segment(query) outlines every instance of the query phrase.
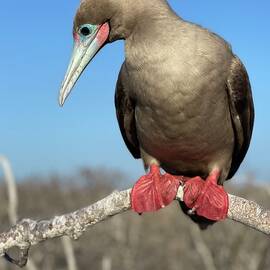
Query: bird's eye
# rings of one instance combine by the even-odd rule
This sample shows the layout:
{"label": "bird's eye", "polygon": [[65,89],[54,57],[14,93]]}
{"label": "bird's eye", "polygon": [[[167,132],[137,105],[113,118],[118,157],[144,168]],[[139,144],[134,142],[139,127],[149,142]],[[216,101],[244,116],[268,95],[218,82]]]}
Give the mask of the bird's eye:
{"label": "bird's eye", "polygon": [[85,37],[90,35],[92,33],[92,29],[86,26],[85,26],[81,28],[80,31],[81,35],[85,36]]}

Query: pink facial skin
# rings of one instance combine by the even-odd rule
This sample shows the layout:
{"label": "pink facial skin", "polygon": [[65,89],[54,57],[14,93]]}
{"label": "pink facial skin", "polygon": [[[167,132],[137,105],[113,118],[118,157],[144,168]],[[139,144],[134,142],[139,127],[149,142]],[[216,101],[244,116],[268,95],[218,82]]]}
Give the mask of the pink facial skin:
{"label": "pink facial skin", "polygon": [[[102,46],[105,42],[107,39],[109,35],[109,24],[107,23],[103,23],[105,24],[101,25],[99,29],[95,39],[98,43],[99,46]],[[76,43],[80,42],[80,36],[77,32],[73,32],[73,38]]]}
{"label": "pink facial skin", "polygon": [[76,43],[80,41],[80,37],[78,33],[74,32],[73,31],[73,36],[74,40]]}
{"label": "pink facial skin", "polygon": [[96,39],[99,45],[102,46],[106,41],[109,35],[109,25],[108,23],[104,23],[100,28],[97,34]]}

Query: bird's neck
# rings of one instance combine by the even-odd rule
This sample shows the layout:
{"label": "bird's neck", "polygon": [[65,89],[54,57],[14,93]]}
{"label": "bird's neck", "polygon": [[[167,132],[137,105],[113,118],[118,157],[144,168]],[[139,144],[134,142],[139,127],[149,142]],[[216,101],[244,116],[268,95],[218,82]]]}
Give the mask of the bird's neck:
{"label": "bird's neck", "polygon": [[169,6],[166,0],[158,0],[152,1],[138,0],[136,1],[118,1],[122,4],[121,8],[116,9],[116,12],[110,21],[111,27],[111,31],[109,39],[111,42],[115,40],[123,39],[125,40],[137,38],[138,34],[142,34],[143,32],[147,32],[154,27],[157,22],[161,22],[165,24],[171,18],[179,18]]}
{"label": "bird's neck", "polygon": [[125,49],[126,63],[130,68],[134,69],[138,69],[144,68],[152,63],[161,62],[166,61],[166,57],[171,50],[173,45],[171,42],[174,40],[175,36],[179,34],[179,29],[184,28],[185,22],[177,16],[173,13],[166,13],[166,16],[152,16],[143,22],[138,23],[131,34],[126,38],[125,43]]}

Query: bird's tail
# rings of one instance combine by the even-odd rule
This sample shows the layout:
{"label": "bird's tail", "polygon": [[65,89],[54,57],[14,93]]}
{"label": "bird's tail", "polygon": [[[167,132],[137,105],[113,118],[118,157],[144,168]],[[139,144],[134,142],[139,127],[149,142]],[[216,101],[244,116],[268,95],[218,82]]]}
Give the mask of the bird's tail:
{"label": "bird's tail", "polygon": [[194,222],[198,225],[200,229],[204,230],[208,228],[208,226],[210,226],[217,222],[208,219],[204,217],[196,215],[195,213],[190,214],[190,210],[183,201],[179,201],[180,206],[185,215],[186,215]]}

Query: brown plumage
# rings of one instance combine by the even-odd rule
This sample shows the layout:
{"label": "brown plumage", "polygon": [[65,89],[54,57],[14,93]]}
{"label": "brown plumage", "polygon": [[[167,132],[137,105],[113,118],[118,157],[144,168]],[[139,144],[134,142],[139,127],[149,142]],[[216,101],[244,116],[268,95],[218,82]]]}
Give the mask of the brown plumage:
{"label": "brown plumage", "polygon": [[142,158],[146,167],[156,164],[169,173],[175,175],[182,175],[191,177],[199,176],[205,179],[213,170],[218,170],[220,174],[219,179],[220,184],[234,175],[244,158],[249,146],[253,127],[254,113],[251,89],[247,73],[242,63],[233,53],[229,44],[217,35],[195,24],[186,21],[176,15],[165,0],[86,0],[81,2],[74,21],[74,33],[79,37],[81,27],[86,24],[99,25],[108,23],[110,27],[107,42],[121,39],[125,39],[125,53],[126,57],[121,69],[116,86],[115,102],[118,121],[123,138],[131,154],[136,158]]}
{"label": "brown plumage", "polygon": [[[152,157],[158,160],[163,168],[170,173],[192,176],[199,175],[205,178],[214,166],[222,168],[221,184],[224,180],[232,177],[240,165],[247,151],[250,142],[254,117],[252,97],[247,73],[242,63],[232,52],[230,46],[221,38],[205,29],[175,17],[172,12],[170,16],[155,22],[155,26],[151,33],[151,39],[148,34],[134,33],[131,42],[126,41],[126,60],[122,66],[117,84],[115,102],[120,129],[127,146],[135,158],[140,158],[142,150]],[[166,38],[159,36],[155,30],[162,29],[166,34]],[[149,163],[146,157],[144,163]],[[171,26],[167,21],[171,21]]]}

